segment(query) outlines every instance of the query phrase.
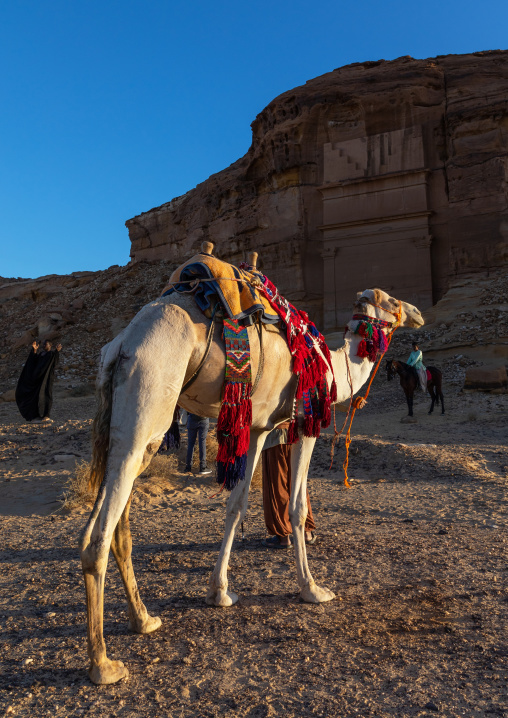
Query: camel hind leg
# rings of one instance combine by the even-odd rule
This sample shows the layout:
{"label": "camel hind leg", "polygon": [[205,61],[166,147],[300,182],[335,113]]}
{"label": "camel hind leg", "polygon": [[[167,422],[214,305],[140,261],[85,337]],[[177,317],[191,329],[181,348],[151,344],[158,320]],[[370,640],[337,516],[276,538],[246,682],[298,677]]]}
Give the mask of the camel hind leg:
{"label": "camel hind leg", "polygon": [[108,461],[108,467],[94,509],[81,538],[81,556],[86,592],[88,621],[87,632],[88,655],[90,659],[89,676],[93,683],[100,684],[114,683],[129,674],[122,662],[110,660],[107,656],[103,632],[103,604],[105,579],[110,548],[114,554],[126,592],[131,630],[141,633],[150,633],[161,625],[160,619],[149,615],[140,597],[135,578],[131,559],[132,543],[128,519],[132,487],[143,461],[143,451],[132,452],[125,458],[120,459],[121,447],[117,447]]}
{"label": "camel hind leg", "polygon": [[132,540],[129,522],[129,513],[131,502],[131,495],[114,531],[112,539],[111,548],[121,575],[127,598],[130,629],[134,632],[142,634],[150,633],[158,629],[162,623],[160,617],[151,617],[141,599],[134,574],[132,562]]}
{"label": "camel hind leg", "polygon": [[[131,555],[132,545],[128,520],[130,497],[134,481],[148,461],[158,438],[162,436],[173,413],[178,393],[170,391],[165,397],[162,387],[150,385],[146,380],[147,373],[131,372],[132,379],[121,375],[122,365],[119,366],[110,427],[110,441],[105,472],[94,509],[81,538],[81,557],[86,589],[88,624],[88,652],[90,660],[89,676],[94,683],[101,684],[114,683],[127,675],[127,670],[122,662],[108,660],[103,634],[103,602],[105,577],[110,547],[113,551],[127,595],[130,625],[134,631],[145,633],[155,630],[160,624],[159,619],[150,616],[141,600],[134,576]],[[151,377],[158,377],[158,373],[150,372]],[[175,379],[179,384],[183,377]]]}
{"label": "camel hind leg", "polygon": [[114,683],[128,675],[128,671],[121,661],[112,661],[107,656],[103,632],[103,612],[104,588],[108,557],[114,531],[130,497],[133,480],[126,484],[117,475],[116,480],[111,481],[106,477],[99,492],[94,509],[81,538],[81,556],[86,592],[87,614],[87,644],[90,661],[89,676],[95,684],[109,684]]}

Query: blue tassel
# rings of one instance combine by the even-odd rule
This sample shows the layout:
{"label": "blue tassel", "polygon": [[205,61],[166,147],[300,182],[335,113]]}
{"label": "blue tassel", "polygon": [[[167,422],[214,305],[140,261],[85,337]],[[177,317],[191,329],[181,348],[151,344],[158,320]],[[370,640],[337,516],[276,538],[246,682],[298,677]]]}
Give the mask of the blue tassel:
{"label": "blue tassel", "polygon": [[236,457],[234,462],[217,462],[217,475],[216,482],[230,491],[242,480],[245,478],[247,458],[247,452],[241,456]]}

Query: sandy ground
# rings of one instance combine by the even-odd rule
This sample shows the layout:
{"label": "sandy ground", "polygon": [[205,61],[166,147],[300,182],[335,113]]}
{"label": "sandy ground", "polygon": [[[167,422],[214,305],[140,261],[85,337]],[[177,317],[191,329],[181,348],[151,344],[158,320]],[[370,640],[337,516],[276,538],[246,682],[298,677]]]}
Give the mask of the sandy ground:
{"label": "sandy ground", "polygon": [[428,400],[420,396],[415,404],[416,424],[400,423],[405,410],[400,387],[378,383],[368,406],[356,418],[350,463],[351,489],[344,489],[340,469],[329,470],[330,434],[319,439],[310,469],[310,493],[318,529],[318,542],[309,549],[309,563],[317,582],[336,591],[336,600],[316,607],[298,602],[293,553],[262,548],[260,541],[265,534],[259,487],[254,487],[245,526],[246,541],[236,540],[230,564],[230,586],[241,595],[239,603],[230,609],[211,609],[203,602],[208,578],[217,556],[223,529],[225,495],[212,498],[212,480],[191,481],[177,470],[163,472],[163,462],[176,461],[161,456],[140,484],[132,514],[135,565],[141,592],[151,613],[162,616],[162,629],[148,637],[128,633],[122,587],[113,562],[108,573],[105,603],[105,633],[110,656],[124,660],[130,671],[129,679],[114,686],[94,687],[86,676],[84,591],[76,542],[86,517],[84,510],[59,511],[61,492],[77,461],[89,459],[89,432],[95,404],[91,397],[57,399],[51,426],[23,424],[13,404],[0,405],[1,466],[0,623],[1,641],[0,710],[8,716],[292,716],[502,716],[508,713],[508,605],[507,396],[447,392],[447,414],[427,416]]}

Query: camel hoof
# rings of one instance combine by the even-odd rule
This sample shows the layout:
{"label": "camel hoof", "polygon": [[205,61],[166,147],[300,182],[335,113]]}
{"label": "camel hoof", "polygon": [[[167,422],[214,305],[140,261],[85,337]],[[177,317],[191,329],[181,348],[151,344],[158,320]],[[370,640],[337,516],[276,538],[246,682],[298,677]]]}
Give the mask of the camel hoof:
{"label": "camel hoof", "polygon": [[113,684],[124,678],[127,678],[129,674],[127,669],[121,661],[114,661],[108,659],[99,665],[92,665],[89,671],[90,680],[97,685],[104,685]]}
{"label": "camel hoof", "polygon": [[129,625],[130,631],[140,634],[148,634],[153,632],[157,630],[161,626],[162,622],[160,618],[158,617],[147,616],[144,620],[133,623],[131,619]]}
{"label": "camel hoof", "polygon": [[320,587],[315,584],[311,585],[307,585],[300,593],[300,600],[305,602],[317,604],[335,599],[335,594],[331,591],[325,588]]}
{"label": "camel hoof", "polygon": [[210,589],[207,594],[206,599],[206,603],[209,605],[219,607],[228,607],[235,604],[238,600],[238,595],[232,592],[224,590],[216,590]]}

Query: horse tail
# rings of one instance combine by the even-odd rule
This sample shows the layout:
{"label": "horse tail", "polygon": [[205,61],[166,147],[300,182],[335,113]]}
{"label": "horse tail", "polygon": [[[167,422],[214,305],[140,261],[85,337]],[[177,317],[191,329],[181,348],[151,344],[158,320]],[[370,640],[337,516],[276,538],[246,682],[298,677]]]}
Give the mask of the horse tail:
{"label": "horse tail", "polygon": [[97,494],[105,475],[108,456],[110,437],[110,427],[112,411],[114,374],[118,363],[118,356],[120,345],[110,355],[111,344],[104,348],[97,380],[97,389],[98,409],[94,419],[92,430],[92,457],[89,478],[89,489],[95,495]]}

